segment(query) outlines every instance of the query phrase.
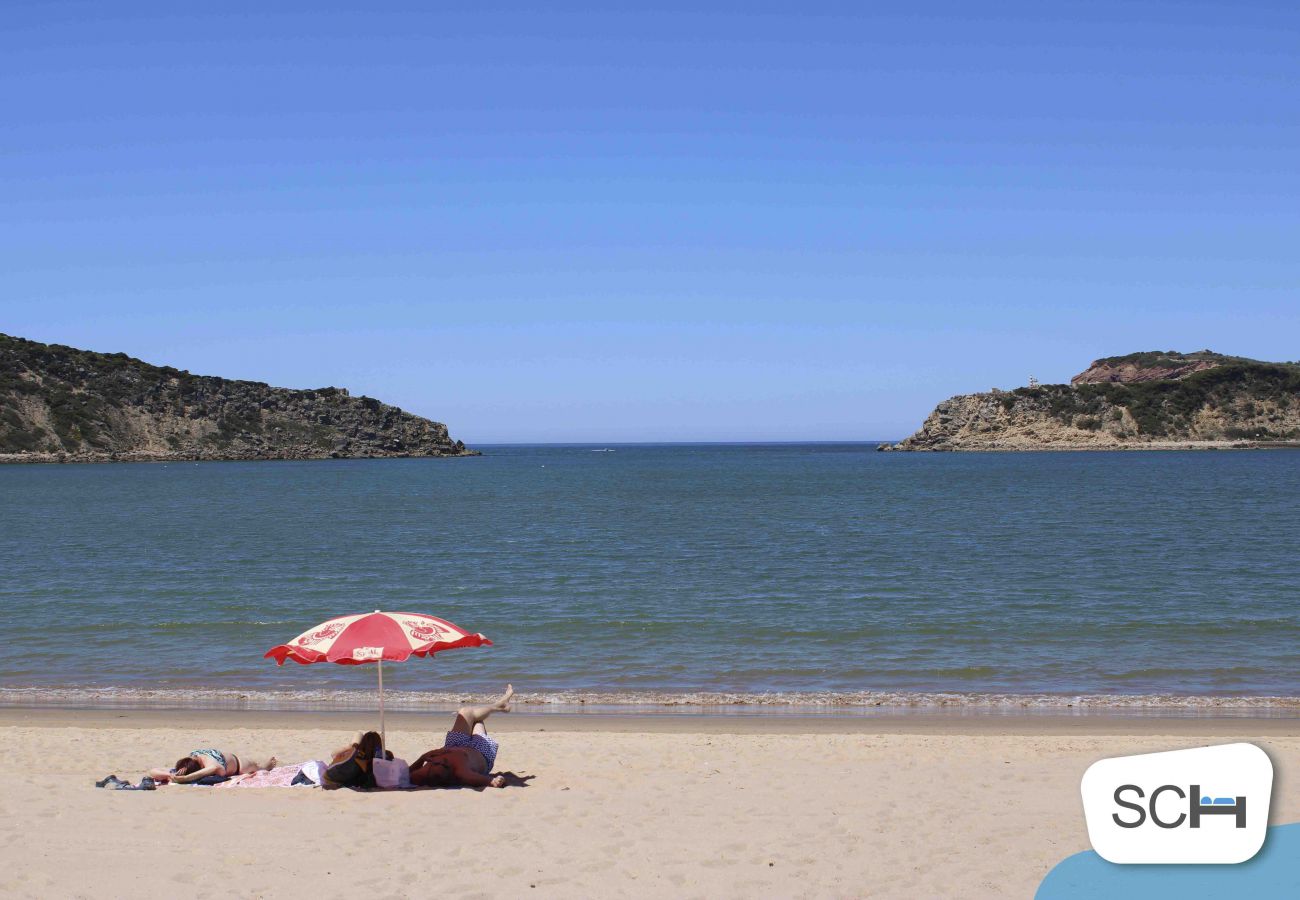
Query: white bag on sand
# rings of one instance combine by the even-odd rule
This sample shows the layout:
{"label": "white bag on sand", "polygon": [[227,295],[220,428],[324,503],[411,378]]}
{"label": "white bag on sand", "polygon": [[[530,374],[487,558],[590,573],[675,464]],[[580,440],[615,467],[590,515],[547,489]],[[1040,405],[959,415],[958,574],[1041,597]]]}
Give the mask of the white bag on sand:
{"label": "white bag on sand", "polygon": [[318,786],[324,783],[324,772],[328,765],[324,761],[316,760],[311,760],[303,763],[300,770],[303,775],[311,780],[312,783]]}
{"label": "white bag on sand", "polygon": [[381,788],[404,788],[411,787],[409,767],[405,760],[399,759],[388,760],[376,758],[372,761],[373,772],[377,786]]}

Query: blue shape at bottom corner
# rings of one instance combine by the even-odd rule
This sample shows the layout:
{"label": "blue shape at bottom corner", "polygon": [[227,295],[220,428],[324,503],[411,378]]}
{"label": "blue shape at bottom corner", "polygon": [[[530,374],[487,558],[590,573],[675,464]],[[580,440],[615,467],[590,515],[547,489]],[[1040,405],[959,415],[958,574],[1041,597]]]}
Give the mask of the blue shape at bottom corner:
{"label": "blue shape at bottom corner", "polygon": [[1271,900],[1275,898],[1300,899],[1300,822],[1269,828],[1262,850],[1248,862],[1232,865],[1120,865],[1107,862],[1093,851],[1077,853],[1058,863],[1046,876],[1036,892],[1035,900],[1161,900],[1196,900],[1203,897],[1218,900],[1249,895],[1254,900]]}

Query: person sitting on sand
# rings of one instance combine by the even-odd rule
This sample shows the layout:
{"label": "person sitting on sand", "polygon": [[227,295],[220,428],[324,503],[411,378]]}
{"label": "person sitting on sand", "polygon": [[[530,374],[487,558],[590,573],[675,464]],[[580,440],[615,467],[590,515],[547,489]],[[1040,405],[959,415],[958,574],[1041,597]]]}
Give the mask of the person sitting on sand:
{"label": "person sitting on sand", "polygon": [[208,777],[231,777],[271,769],[276,765],[276,757],[271,757],[265,765],[248,758],[242,759],[234,754],[214,749],[193,750],[187,756],[179,759],[171,769],[153,769],[147,774],[157,783],[192,783]]}
{"label": "person sitting on sand", "polygon": [[377,732],[371,731],[363,734],[357,742],[346,746],[334,753],[328,765],[325,769],[320,784],[327,789],[336,789],[345,787],[360,788],[372,788],[376,787],[372,764],[375,757],[383,753],[387,759],[392,759],[392,754],[383,750],[381,737]]}
{"label": "person sitting on sand", "polygon": [[505,694],[495,703],[483,706],[467,706],[458,710],[452,729],[447,734],[444,747],[426,752],[410,765],[410,779],[413,786],[440,787],[465,786],[479,788],[488,786],[502,788],[513,781],[510,773],[491,775],[499,748],[498,743],[487,735],[484,721],[494,712],[509,712],[514,692],[512,686],[508,685]]}

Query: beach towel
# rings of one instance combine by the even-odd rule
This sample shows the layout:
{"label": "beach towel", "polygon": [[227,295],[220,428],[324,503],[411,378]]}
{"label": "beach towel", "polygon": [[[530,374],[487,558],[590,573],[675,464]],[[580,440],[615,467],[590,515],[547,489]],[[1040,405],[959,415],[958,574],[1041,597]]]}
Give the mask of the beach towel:
{"label": "beach towel", "polygon": [[206,786],[216,786],[230,780],[230,776],[223,776],[211,775],[193,782],[188,782],[189,785]]}
{"label": "beach towel", "polygon": [[242,788],[291,787],[292,782],[302,769],[302,765],[278,766],[268,771],[261,771],[233,777],[221,784],[215,786],[216,789]]}

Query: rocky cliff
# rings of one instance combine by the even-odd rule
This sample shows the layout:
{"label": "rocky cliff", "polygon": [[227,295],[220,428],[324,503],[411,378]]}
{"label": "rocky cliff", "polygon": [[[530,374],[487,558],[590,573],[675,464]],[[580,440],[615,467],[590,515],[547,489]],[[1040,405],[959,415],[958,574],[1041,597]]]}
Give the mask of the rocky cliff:
{"label": "rocky cliff", "polygon": [[887,450],[1163,449],[1178,447],[1223,448],[1300,445],[1300,364],[1260,362],[1203,351],[1197,354],[1147,353],[1098,360],[1068,385],[1044,385],[958,396],[940,403],[915,434],[896,445],[881,445]]}
{"label": "rocky cliff", "polygon": [[437,457],[477,455],[460,441],[452,441],[445,425],[416,416],[368,397],[353,397],[344,389],[293,390],[154,366],[121,354],[103,354],[0,335],[0,462],[143,460],[292,459],[359,457]]}
{"label": "rocky cliff", "polygon": [[1071,379],[1071,384],[1114,383],[1135,383],[1163,380],[1177,380],[1203,370],[1234,362],[1247,363],[1255,361],[1237,357],[1226,356],[1205,350],[1192,353],[1182,353],[1175,351],[1154,351],[1130,354],[1126,356],[1105,358],[1094,361],[1089,368]]}

